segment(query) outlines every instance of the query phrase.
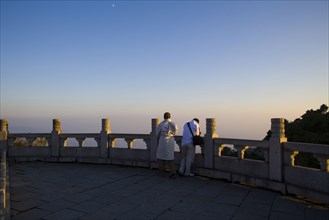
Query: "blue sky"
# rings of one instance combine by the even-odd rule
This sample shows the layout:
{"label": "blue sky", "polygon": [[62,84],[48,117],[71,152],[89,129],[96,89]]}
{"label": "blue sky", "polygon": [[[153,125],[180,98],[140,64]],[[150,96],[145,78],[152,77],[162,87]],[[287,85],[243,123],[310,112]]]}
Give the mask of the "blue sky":
{"label": "blue sky", "polygon": [[316,109],[322,104],[328,104],[328,1],[58,1],[1,1],[1,118],[8,118],[12,132],[47,132],[51,130],[51,118],[62,118],[63,132],[96,132],[100,130],[101,118],[111,118],[112,132],[139,133],[150,132],[151,118],[162,118],[164,112],[169,111],[182,130],[183,123],[194,117],[200,118],[205,133],[205,118],[216,118],[218,135],[222,137],[262,139],[270,127],[271,118],[282,117],[292,121],[309,109]]}

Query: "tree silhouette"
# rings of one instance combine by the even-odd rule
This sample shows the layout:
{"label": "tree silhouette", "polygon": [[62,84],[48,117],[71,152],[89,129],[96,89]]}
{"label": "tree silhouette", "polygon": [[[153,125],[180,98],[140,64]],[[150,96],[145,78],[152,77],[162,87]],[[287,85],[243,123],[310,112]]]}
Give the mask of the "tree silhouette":
{"label": "tree silhouette", "polygon": [[[315,110],[311,109],[306,111],[301,117],[296,119],[292,122],[285,120],[285,134],[289,142],[301,142],[306,143],[325,144],[329,144],[329,118],[328,105],[322,104],[319,109]],[[295,158],[295,165],[315,168],[319,169],[320,167],[319,161],[316,159],[312,153],[300,152]],[[271,136],[271,131],[268,131],[266,137],[263,139],[268,141]]]}
{"label": "tree silhouette", "polygon": [[325,144],[329,144],[329,117],[328,106],[322,104],[319,109],[315,110],[311,109],[312,110],[307,110],[305,114],[303,114],[300,118],[296,119],[292,122],[285,121],[286,136],[289,142],[301,142],[308,143]]}

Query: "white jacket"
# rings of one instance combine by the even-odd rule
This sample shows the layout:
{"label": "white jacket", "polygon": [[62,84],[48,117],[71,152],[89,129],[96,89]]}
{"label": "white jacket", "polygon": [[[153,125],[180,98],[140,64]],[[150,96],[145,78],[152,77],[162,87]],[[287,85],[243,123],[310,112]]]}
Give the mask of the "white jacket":
{"label": "white jacket", "polygon": [[156,130],[156,134],[159,140],[159,142],[157,152],[157,156],[156,154],[157,159],[166,160],[174,160],[174,154],[175,142],[174,135],[177,133],[178,129],[177,125],[169,119],[163,121],[157,126]]}

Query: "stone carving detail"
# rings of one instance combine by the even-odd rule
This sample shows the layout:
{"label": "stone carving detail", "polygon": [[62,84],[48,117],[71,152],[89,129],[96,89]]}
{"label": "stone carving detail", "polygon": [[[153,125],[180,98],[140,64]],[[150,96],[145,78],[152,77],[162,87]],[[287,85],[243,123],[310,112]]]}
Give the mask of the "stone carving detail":
{"label": "stone carving detail", "polygon": [[216,133],[216,120],[213,118],[207,118],[206,121],[206,133],[208,134],[212,134]]}
{"label": "stone carving detail", "polygon": [[57,131],[57,132],[61,133],[61,123],[59,119],[53,119],[53,131]]}
{"label": "stone carving detail", "polygon": [[108,133],[110,133],[110,120],[108,119],[102,119],[102,131]]}
{"label": "stone carving detail", "polygon": [[156,129],[156,128],[160,122],[160,120],[158,119],[152,119],[152,131],[155,131]]}
{"label": "stone carving detail", "polygon": [[285,132],[284,123],[284,119],[282,118],[274,118],[272,119],[271,120],[271,137],[276,138],[285,138]]}
{"label": "stone carving detail", "polygon": [[4,119],[1,119],[0,122],[0,131],[8,131],[8,121]]}

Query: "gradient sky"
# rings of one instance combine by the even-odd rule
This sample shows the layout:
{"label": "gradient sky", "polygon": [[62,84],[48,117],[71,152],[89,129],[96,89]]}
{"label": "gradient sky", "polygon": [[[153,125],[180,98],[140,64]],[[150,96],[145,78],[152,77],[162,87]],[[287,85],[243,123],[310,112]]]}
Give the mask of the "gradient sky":
{"label": "gradient sky", "polygon": [[112,132],[135,133],[150,133],[151,118],[162,118],[164,111],[170,111],[181,132],[183,123],[195,117],[199,117],[204,134],[206,118],[216,118],[218,136],[230,138],[262,139],[270,128],[270,118],[282,117],[291,121],[301,116],[306,110],[319,108],[321,104],[328,104],[328,1],[144,1],[1,1],[1,95],[0,118],[9,119],[9,127],[12,132],[50,132],[53,118],[61,118],[63,132],[100,132],[102,118],[110,118]]}

